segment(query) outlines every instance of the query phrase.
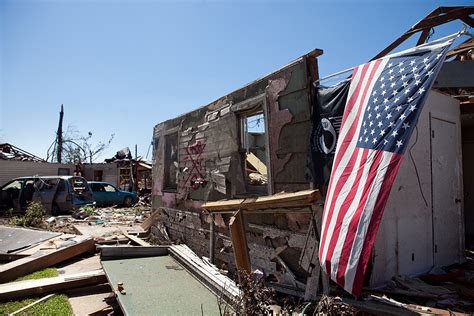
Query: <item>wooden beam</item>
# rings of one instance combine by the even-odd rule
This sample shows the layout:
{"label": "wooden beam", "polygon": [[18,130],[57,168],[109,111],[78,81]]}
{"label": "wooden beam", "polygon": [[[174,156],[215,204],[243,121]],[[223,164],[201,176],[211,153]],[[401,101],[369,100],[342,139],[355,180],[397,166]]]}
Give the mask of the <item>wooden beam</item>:
{"label": "wooden beam", "polygon": [[107,260],[123,258],[130,258],[163,256],[168,254],[168,246],[145,246],[147,247],[139,246],[116,246],[112,247],[100,247],[100,254],[101,260]]}
{"label": "wooden beam", "polygon": [[272,195],[241,199],[225,200],[210,202],[206,203],[201,207],[212,213],[220,213],[224,211],[235,210],[253,210],[273,208],[300,207],[312,205],[315,201],[319,199],[320,195],[318,190],[306,190],[293,193],[284,193]]}
{"label": "wooden beam", "polygon": [[88,238],[79,240],[76,244],[52,251],[40,251],[35,254],[25,258],[19,259],[4,265],[0,266],[0,283],[3,283],[15,280],[19,277],[38,270],[46,268],[67,260],[85,252],[95,252],[95,243],[93,239]]}
{"label": "wooden beam", "polygon": [[234,252],[235,260],[237,269],[242,269],[250,273],[251,269],[250,259],[246,237],[244,221],[243,212],[239,210],[234,215],[231,220],[229,225],[231,238],[232,243]]}
{"label": "wooden beam", "polygon": [[[374,60],[382,57],[386,55],[397,47],[414,34],[419,32],[428,30],[436,26],[450,22],[457,19],[461,19],[462,20],[471,26],[473,26],[472,21],[473,19],[468,16],[474,13],[474,6],[458,6],[456,7],[440,7],[436,9],[429,14],[424,18],[418,22],[401,36],[370,60]],[[422,34],[419,41],[423,39],[424,35]]]}
{"label": "wooden beam", "polygon": [[152,245],[138,237],[128,234],[126,231],[122,230],[122,232],[126,238],[127,237],[130,240],[139,245],[140,246],[150,246]]}
{"label": "wooden beam", "polygon": [[26,254],[14,254],[0,253],[0,262],[9,262],[14,261],[18,259],[24,258],[30,256]]}
{"label": "wooden beam", "polygon": [[4,284],[0,284],[0,301],[16,300],[50,293],[60,292],[68,289],[107,282],[104,272],[101,270],[95,270],[97,271],[92,271],[75,274],[60,276],[56,277],[32,280],[28,280],[9,283]]}

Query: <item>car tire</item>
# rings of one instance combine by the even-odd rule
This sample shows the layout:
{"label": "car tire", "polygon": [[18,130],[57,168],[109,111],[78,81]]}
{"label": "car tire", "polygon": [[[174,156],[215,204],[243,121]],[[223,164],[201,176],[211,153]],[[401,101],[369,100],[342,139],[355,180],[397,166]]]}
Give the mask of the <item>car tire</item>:
{"label": "car tire", "polygon": [[123,204],[125,207],[129,207],[132,206],[133,202],[132,197],[128,196],[126,197],[125,198],[123,202]]}
{"label": "car tire", "polygon": [[54,216],[58,216],[60,214],[60,210],[57,204],[53,204],[51,208],[51,215]]}

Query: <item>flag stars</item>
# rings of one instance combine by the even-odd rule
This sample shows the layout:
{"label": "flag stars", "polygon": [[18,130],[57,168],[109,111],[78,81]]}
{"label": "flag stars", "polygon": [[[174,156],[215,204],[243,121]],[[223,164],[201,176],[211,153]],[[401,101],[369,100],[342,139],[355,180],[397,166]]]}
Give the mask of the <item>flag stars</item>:
{"label": "flag stars", "polygon": [[386,130],[381,130],[380,132],[380,136],[384,136],[386,132],[384,131]]}
{"label": "flag stars", "polygon": [[399,148],[403,145],[402,141],[398,140],[396,143],[397,148]]}
{"label": "flag stars", "polygon": [[415,105],[411,105],[409,109],[410,112],[412,112],[416,110],[417,109]]}
{"label": "flag stars", "polygon": [[429,60],[428,56],[427,58],[426,56],[423,60],[423,64],[424,62],[426,64]]}
{"label": "flag stars", "polygon": [[385,111],[388,111],[390,107],[389,105],[386,105],[384,108]]}
{"label": "flag stars", "polygon": [[415,85],[418,86],[421,82],[422,81],[418,79],[415,81]]}
{"label": "flag stars", "polygon": [[373,138],[372,142],[374,145],[377,141],[376,138]]}
{"label": "flag stars", "polygon": [[401,67],[403,68],[400,68],[399,73],[402,74],[404,72],[405,68]]}
{"label": "flag stars", "polygon": [[424,93],[425,92],[425,88],[423,87],[422,87],[418,90],[418,94],[420,94],[420,95]]}
{"label": "flag stars", "polygon": [[416,72],[418,69],[418,67],[414,66],[416,67],[412,67],[412,73],[416,73]]}
{"label": "flag stars", "polygon": [[[406,79],[406,75],[404,74],[403,74],[400,79],[402,80],[402,81]],[[404,83],[405,83],[405,82],[404,81]]]}
{"label": "flag stars", "polygon": [[429,70],[427,73],[427,75],[428,77],[432,75],[433,75],[434,71],[433,73],[433,70]]}
{"label": "flag stars", "polygon": [[416,63],[415,60],[411,60],[410,65],[411,66],[412,66]]}
{"label": "flag stars", "polygon": [[394,81],[392,80],[396,77],[392,75],[389,77],[390,82],[391,81]]}
{"label": "flag stars", "polygon": [[402,84],[403,87],[407,87],[408,85],[408,84],[405,80]]}
{"label": "flag stars", "polygon": [[388,98],[384,98],[383,104],[384,103],[385,104],[389,102]]}
{"label": "flag stars", "polygon": [[406,118],[406,115],[403,113],[402,113],[399,119],[402,121]]}
{"label": "flag stars", "polygon": [[397,94],[397,90],[393,90],[392,93],[393,97],[394,96]]}
{"label": "flag stars", "polygon": [[398,135],[398,131],[396,130],[394,130],[391,134],[391,136],[396,137]]}
{"label": "flag stars", "polygon": [[386,90],[383,90],[381,93],[382,97],[383,96],[386,94]]}
{"label": "flag stars", "polygon": [[372,94],[372,96],[374,96],[378,93],[377,92],[375,89]]}
{"label": "flag stars", "polygon": [[408,88],[407,87],[404,91],[405,96],[406,95],[410,93],[410,89]]}
{"label": "flag stars", "polygon": [[374,98],[373,101],[374,104],[378,102],[378,98]]}
{"label": "flag stars", "polygon": [[398,67],[402,67],[404,64],[404,63],[402,60],[398,65]]}
{"label": "flag stars", "polygon": [[410,103],[415,99],[413,97],[409,97],[408,99],[408,103]]}
{"label": "flag stars", "polygon": [[390,86],[392,87],[392,88],[396,86],[396,83],[394,82],[392,82]]}
{"label": "flag stars", "polygon": [[394,126],[394,122],[392,121],[390,122],[389,123],[389,127],[393,127]]}
{"label": "flag stars", "polygon": [[376,106],[375,106],[374,110],[377,111],[379,111],[377,110],[381,107],[378,105]]}
{"label": "flag stars", "polygon": [[369,123],[369,127],[372,127],[373,123],[374,125],[373,121],[370,121]]}
{"label": "flag stars", "polygon": [[375,130],[373,128],[370,133],[372,136],[375,134]]}
{"label": "flag stars", "polygon": [[416,79],[421,76],[417,73],[415,73],[413,74],[415,79]]}
{"label": "flag stars", "polygon": [[[376,119],[379,119],[381,115],[382,114],[378,113],[377,112]],[[379,122],[379,124],[382,124],[380,122]],[[378,125],[378,127],[379,126],[381,125]]]}
{"label": "flag stars", "polygon": [[383,124],[380,120],[377,125],[379,128],[383,125]]}
{"label": "flag stars", "polygon": [[396,109],[399,113],[402,108],[402,106],[398,105],[396,108]]}
{"label": "flag stars", "polygon": [[396,103],[401,99],[398,97],[396,97],[394,101],[394,103]]}
{"label": "flag stars", "polygon": [[389,120],[392,116],[391,112],[390,114],[389,112],[386,117],[387,120]]}
{"label": "flag stars", "polygon": [[379,87],[383,89],[385,87],[385,83],[381,83],[383,84]]}
{"label": "flag stars", "polygon": [[438,60],[442,55],[440,52],[438,55],[437,53],[436,60]]}
{"label": "flag stars", "polygon": [[403,124],[402,128],[406,130],[407,129],[411,126],[407,123],[403,123]]}
{"label": "flag stars", "polygon": [[[392,69],[391,69],[389,70],[389,74],[391,74],[395,71]],[[389,77],[392,78],[394,76]],[[393,79],[389,79],[391,80]]]}

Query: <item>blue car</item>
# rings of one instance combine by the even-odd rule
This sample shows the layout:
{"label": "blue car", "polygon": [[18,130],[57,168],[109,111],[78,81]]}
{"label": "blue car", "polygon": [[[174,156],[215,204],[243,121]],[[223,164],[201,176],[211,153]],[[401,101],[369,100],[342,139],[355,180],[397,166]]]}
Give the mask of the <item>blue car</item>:
{"label": "blue car", "polygon": [[96,201],[97,205],[103,206],[114,205],[119,205],[129,207],[138,202],[138,198],[136,192],[130,192],[122,191],[110,183],[104,182],[88,181],[89,185],[92,191],[93,199]]}

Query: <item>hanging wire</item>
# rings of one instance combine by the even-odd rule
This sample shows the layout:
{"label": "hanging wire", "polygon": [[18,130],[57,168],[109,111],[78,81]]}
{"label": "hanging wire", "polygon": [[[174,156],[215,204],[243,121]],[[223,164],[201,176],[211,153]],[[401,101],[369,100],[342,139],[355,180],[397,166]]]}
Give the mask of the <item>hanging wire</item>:
{"label": "hanging wire", "polygon": [[415,126],[415,138],[414,142],[411,147],[410,147],[408,152],[414,167],[416,176],[417,178],[419,189],[422,197],[425,203],[426,207],[428,207],[428,203],[423,192],[422,185],[421,187],[421,182],[416,164],[412,154],[412,150],[416,144],[418,140],[418,128],[419,127]]}

